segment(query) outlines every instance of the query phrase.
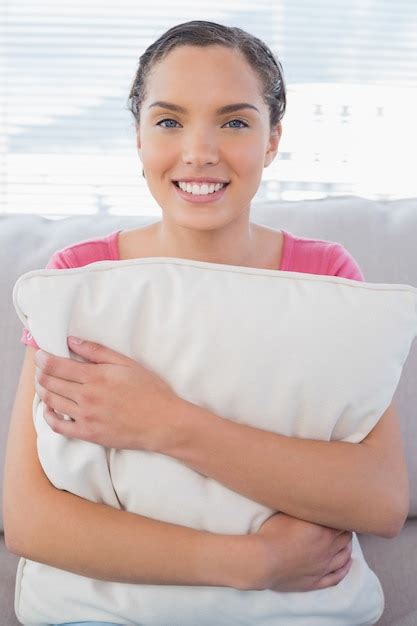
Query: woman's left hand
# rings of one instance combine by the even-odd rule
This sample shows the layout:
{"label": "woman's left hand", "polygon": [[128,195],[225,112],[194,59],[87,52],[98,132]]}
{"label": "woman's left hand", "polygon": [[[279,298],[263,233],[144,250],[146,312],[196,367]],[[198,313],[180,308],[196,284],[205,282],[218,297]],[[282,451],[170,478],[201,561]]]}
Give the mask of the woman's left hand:
{"label": "woman's left hand", "polygon": [[[88,341],[77,344],[69,341],[70,350],[91,362],[81,362],[68,358],[59,357],[40,350],[36,353],[35,360],[36,366],[35,387],[38,395],[45,404],[44,417],[52,430],[67,437],[81,439],[107,447],[122,449],[143,449],[151,451],[162,450],[175,433],[176,418],[179,414],[181,400],[160,377],[136,361],[102,345]],[[58,412],[71,417],[72,421],[60,417]]]}

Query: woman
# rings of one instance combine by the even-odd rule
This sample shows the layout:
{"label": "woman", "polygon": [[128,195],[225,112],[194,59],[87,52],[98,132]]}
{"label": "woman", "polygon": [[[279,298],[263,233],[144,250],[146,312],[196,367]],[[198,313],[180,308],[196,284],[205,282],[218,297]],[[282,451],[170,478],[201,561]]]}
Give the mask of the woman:
{"label": "woman", "polygon": [[[6,459],[4,501],[6,539],[9,551],[42,563],[96,579],[142,584],[210,585],[249,590],[305,591],[337,585],[346,575],[351,565],[352,530],[392,537],[399,533],[405,520],[408,503],[408,481],[397,415],[392,405],[360,446],[342,442],[327,442],[286,437],[228,421],[178,397],[154,373],[114,351],[90,343],[70,344],[71,350],[88,360],[86,364],[36,351],[36,341],[25,332],[22,340],[27,347],[12,416]],[[286,99],[281,67],[265,44],[245,31],[209,22],[195,21],[174,26],[143,53],[130,93],[131,110],[135,118],[138,150],[149,187],[162,210],[162,220],[141,228],[117,232],[65,248],[53,254],[47,268],[76,267],[100,260],[166,256],[242,266],[335,275],[363,281],[358,264],[340,244],[298,237],[250,222],[250,204],[259,186],[263,168],[270,165],[278,151]],[[239,493],[282,512],[269,518],[255,535],[236,536],[208,533],[147,518],[87,501],[51,486],[38,461],[32,417],[32,403],[35,390],[48,407],[44,418],[55,432],[115,448],[148,449],[172,456]],[[137,419],[146,403],[152,403],[154,420],[147,424]],[[108,387],[107,380],[117,381],[118,394]],[[72,416],[75,422],[63,422],[60,413]],[[168,415],[175,420],[175,428],[168,428]],[[241,467],[241,451],[245,449],[245,468]],[[91,404],[88,398],[102,398]]]}

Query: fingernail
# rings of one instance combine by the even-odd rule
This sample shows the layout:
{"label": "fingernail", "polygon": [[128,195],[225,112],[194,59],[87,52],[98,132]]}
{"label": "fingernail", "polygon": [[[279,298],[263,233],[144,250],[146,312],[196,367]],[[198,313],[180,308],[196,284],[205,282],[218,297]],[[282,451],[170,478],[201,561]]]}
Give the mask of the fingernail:
{"label": "fingernail", "polygon": [[76,337],[70,336],[69,335],[68,339],[70,343],[75,344],[80,344],[84,341],[81,339]]}

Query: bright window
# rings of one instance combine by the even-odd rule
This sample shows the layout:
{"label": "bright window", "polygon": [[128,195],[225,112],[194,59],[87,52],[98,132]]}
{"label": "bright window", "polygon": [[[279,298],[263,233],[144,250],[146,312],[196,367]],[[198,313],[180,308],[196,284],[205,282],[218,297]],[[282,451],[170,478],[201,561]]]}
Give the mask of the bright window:
{"label": "bright window", "polygon": [[149,44],[172,25],[194,19],[202,19],[240,27],[260,37],[270,46],[283,65],[288,97],[278,158],[265,171],[256,199],[299,199],[338,195],[359,195],[380,200],[417,195],[415,164],[417,92],[417,3],[413,0],[232,0],[202,2],[119,0],[115,2],[107,0],[0,0],[0,213],[37,213],[54,217],[78,214],[160,215],[160,210],[141,175],[141,164],[136,150],[133,119],[125,106],[140,55]]}

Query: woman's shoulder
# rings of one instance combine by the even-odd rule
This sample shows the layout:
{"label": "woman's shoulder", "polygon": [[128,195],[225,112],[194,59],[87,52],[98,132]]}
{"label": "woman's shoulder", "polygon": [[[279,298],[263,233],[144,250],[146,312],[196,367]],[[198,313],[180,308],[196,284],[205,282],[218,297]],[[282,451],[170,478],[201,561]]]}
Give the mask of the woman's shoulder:
{"label": "woman's shoulder", "polygon": [[[50,258],[45,269],[65,269],[79,267],[95,262],[103,260],[119,260],[118,241],[118,233],[121,231],[115,231],[105,236],[91,238],[80,241],[55,251]],[[37,343],[28,329],[24,327],[22,332],[21,343],[38,348]]]}
{"label": "woman's shoulder", "polygon": [[281,262],[281,269],[290,271],[323,275],[339,276],[355,280],[365,281],[365,279],[358,263],[353,256],[340,242],[316,238],[301,236],[283,230],[284,238],[284,245],[283,256]]}
{"label": "woman's shoulder", "polygon": [[118,237],[119,229],[104,236],[85,239],[55,251],[50,258],[45,269],[62,269],[80,267],[95,262],[103,260],[119,260]]}

